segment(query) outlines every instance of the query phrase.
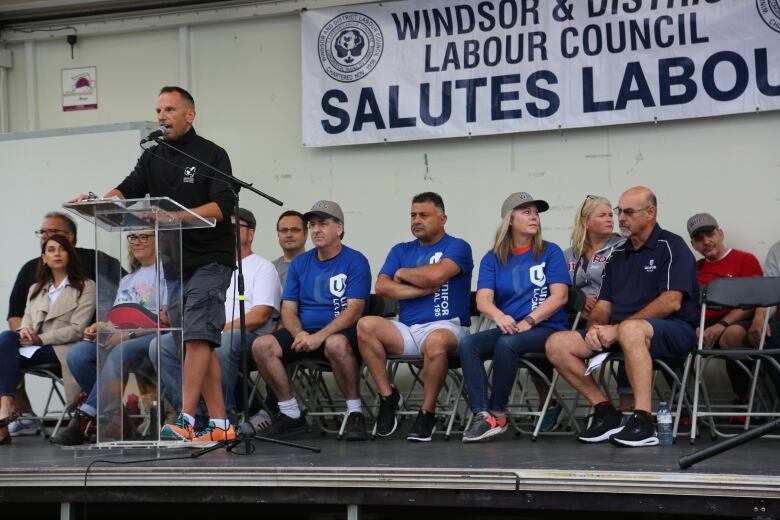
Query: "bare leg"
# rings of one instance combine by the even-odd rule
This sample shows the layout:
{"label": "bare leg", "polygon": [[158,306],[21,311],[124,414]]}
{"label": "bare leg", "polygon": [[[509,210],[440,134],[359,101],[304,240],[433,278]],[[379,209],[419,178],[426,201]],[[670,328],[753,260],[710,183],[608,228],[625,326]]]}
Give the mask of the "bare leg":
{"label": "bare leg", "polygon": [[444,384],[448,368],[448,354],[457,352],[458,338],[450,331],[443,329],[437,329],[430,333],[425,339],[421,347],[424,357],[423,371],[424,397],[422,409],[431,413],[435,413],[436,404],[440,391]]}
{"label": "bare leg", "polygon": [[607,400],[607,398],[592,378],[585,375],[586,365],[583,360],[589,358],[593,353],[578,332],[567,331],[569,332],[558,332],[551,335],[546,342],[546,356],[559,372],[562,377],[588,400],[590,404],[594,405]]}
{"label": "bare leg", "polygon": [[198,340],[190,341],[185,342],[186,354],[184,363],[183,386],[182,411],[192,416],[196,414],[197,405],[202,393],[211,358],[211,350],[209,342]]}
{"label": "bare leg", "polygon": [[329,362],[333,371],[334,377],[342,393],[347,400],[351,400],[360,399],[358,383],[359,382],[358,361],[352,350],[352,347],[345,336],[337,333],[330,336],[324,341],[325,357]]}
{"label": "bare leg", "polygon": [[653,333],[652,327],[646,320],[638,319],[631,319],[621,323],[618,330],[618,340],[624,354],[626,371],[635,397],[635,409],[651,412],[652,372],[652,360],[649,349]]}
{"label": "bare leg", "polygon": [[252,353],[258,370],[268,386],[270,386],[279,401],[287,401],[293,397],[289,380],[286,369],[282,361],[282,350],[280,344],[273,335],[263,335],[256,339],[252,345]]}
{"label": "bare leg", "polygon": [[398,355],[403,354],[403,339],[397,328],[386,319],[374,316],[368,316],[360,319],[357,325],[357,332],[359,340],[359,347],[362,359],[377,386],[378,392],[385,397],[390,396],[392,392],[386,369],[387,353]]}
{"label": "bare leg", "polygon": [[207,373],[203,382],[202,393],[210,418],[222,419],[226,418],[225,402],[222,389],[221,374],[221,367],[215,351],[210,350],[210,360]]}

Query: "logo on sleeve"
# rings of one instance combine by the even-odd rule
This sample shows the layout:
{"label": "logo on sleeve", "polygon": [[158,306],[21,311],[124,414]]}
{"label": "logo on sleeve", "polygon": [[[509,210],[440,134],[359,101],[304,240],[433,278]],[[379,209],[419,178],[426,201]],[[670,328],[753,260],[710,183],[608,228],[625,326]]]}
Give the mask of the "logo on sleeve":
{"label": "logo on sleeve", "polygon": [[547,262],[543,262],[543,263],[533,266],[529,269],[529,274],[531,283],[539,287],[543,287],[546,283],[546,276],[544,272],[544,268]]}
{"label": "logo on sleeve", "polygon": [[191,166],[186,168],[185,167],[183,181],[185,183],[194,183],[195,181],[194,177],[196,172],[196,168],[195,166]]}
{"label": "logo on sleeve", "polygon": [[431,256],[429,260],[429,264],[436,264],[440,262],[442,258],[443,254],[443,252],[437,252]]}
{"label": "logo on sleeve", "polygon": [[347,274],[339,274],[330,278],[329,283],[329,287],[331,294],[339,298],[345,295],[346,287]]}

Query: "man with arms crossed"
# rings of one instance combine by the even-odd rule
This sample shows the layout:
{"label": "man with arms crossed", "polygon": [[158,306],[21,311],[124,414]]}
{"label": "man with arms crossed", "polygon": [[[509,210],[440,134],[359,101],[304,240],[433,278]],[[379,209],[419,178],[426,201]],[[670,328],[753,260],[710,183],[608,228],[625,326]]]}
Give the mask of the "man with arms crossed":
{"label": "man with arms crossed", "polygon": [[409,441],[431,441],[435,428],[435,409],[438,396],[446,377],[449,356],[457,352],[458,341],[465,335],[470,324],[470,293],[473,264],[471,248],[464,240],[447,235],[444,228],[447,218],[442,198],[437,193],[427,192],[415,196],[412,201],[411,216],[411,230],[416,240],[398,244],[392,248],[377,278],[376,287],[377,295],[398,300],[400,305],[399,321],[392,321],[378,316],[366,316],[358,322],[358,333],[361,355],[378,388],[380,396],[380,408],[377,420],[377,435],[390,436],[397,427],[396,412],[402,401],[398,390],[390,384],[386,370],[387,354],[415,356],[423,355],[424,402],[407,437]]}

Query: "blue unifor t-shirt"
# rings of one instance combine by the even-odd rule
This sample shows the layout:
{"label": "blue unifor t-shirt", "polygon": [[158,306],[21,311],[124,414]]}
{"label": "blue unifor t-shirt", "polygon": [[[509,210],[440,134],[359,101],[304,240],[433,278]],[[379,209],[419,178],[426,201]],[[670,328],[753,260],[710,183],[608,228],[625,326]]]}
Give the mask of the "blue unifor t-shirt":
{"label": "blue unifor t-shirt", "polygon": [[298,304],[298,314],[303,330],[318,330],[326,326],[346,308],[348,299],[369,299],[371,282],[370,266],[365,256],[359,252],[342,244],[342,249],[338,255],[325,261],[320,261],[317,257],[317,249],[312,249],[295,258],[290,265],[281,300],[296,301]]}
{"label": "blue unifor t-shirt", "polygon": [[[556,244],[547,242],[543,252],[538,259],[534,259],[533,249],[518,255],[510,254],[506,265],[502,265],[493,251],[489,251],[481,260],[478,281],[478,289],[489,289],[494,291],[494,304],[504,313],[516,320],[523,319],[546,300],[549,295],[549,285],[558,283],[572,285],[562,250]],[[564,305],[550,317],[539,324],[539,326],[557,330],[563,330],[568,328],[567,314]]]}
{"label": "blue unifor t-shirt", "polygon": [[446,283],[434,294],[412,299],[400,300],[399,305],[399,321],[408,326],[442,320],[459,318],[462,326],[470,326],[470,296],[473,261],[471,248],[466,241],[446,234],[433,245],[421,245],[418,240],[397,244],[390,251],[379,274],[392,278],[400,268],[414,268],[439,262],[444,259],[451,259],[462,271]]}

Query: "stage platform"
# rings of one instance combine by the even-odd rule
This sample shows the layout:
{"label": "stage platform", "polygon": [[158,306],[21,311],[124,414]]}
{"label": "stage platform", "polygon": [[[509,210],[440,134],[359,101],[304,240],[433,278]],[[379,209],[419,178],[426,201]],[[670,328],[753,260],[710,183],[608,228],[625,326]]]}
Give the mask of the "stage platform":
{"label": "stage platform", "polygon": [[[12,445],[0,447],[0,511],[53,511],[54,516],[84,517],[84,503],[91,518],[155,518],[161,513],[176,511],[187,518],[214,518],[209,512],[218,505],[219,517],[233,512],[265,510],[265,518],[437,518],[446,516],[450,518],[571,518],[571,514],[601,513],[599,519],[632,513],[632,518],[677,518],[697,516],[733,518],[780,518],[780,440],[760,439],[700,463],[686,471],[680,470],[676,459],[710,444],[708,437],[693,447],[682,437],[676,446],[627,449],[604,444],[583,446],[569,436],[541,437],[536,443],[508,432],[492,442],[464,445],[456,435],[449,442],[437,436],[432,443],[410,444],[400,435],[374,441],[350,443],[314,433],[299,440],[322,448],[321,454],[257,441],[254,455],[235,455],[219,449],[194,460],[192,449],[162,450],[72,450],[51,445],[41,437],[15,438]],[[138,463],[118,465],[100,461],[126,462],[144,460]]]}

